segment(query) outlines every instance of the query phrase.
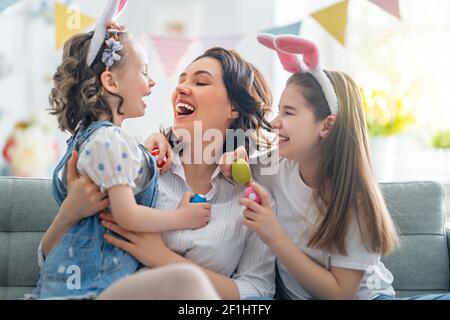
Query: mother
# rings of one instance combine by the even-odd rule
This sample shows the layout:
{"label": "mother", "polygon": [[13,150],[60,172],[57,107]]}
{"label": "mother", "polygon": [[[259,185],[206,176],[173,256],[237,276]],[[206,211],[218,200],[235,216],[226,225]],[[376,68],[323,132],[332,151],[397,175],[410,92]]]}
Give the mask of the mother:
{"label": "mother", "polygon": [[[257,235],[242,224],[242,209],[238,202],[244,190],[243,186],[237,185],[222,175],[215,160],[221,155],[202,153],[205,147],[223,151],[228,144],[233,150],[236,146],[225,138],[206,142],[202,138],[207,129],[216,129],[225,137],[227,129],[237,129],[257,131],[269,130],[270,126],[265,118],[271,107],[271,92],[265,80],[256,68],[234,52],[219,48],[212,48],[194,60],[180,76],[178,85],[172,95],[172,106],[174,114],[174,130],[184,130],[192,138],[201,133],[200,139],[184,139],[183,158],[175,157],[174,163],[168,171],[161,174],[156,209],[174,209],[183,195],[188,192],[205,194],[208,202],[212,204],[211,218],[208,225],[200,229],[165,232],[162,236],[158,234],[132,233],[117,226],[109,215],[102,214],[104,226],[125,238],[128,242],[106,235],[108,241],[127,251],[147,267],[158,267],[176,263],[189,262],[202,267],[221,298],[228,299],[263,296],[273,296],[275,288],[274,279],[274,257]],[[104,195],[86,178],[70,177],[68,196],[42,240],[40,254],[41,262],[66,231],[84,217],[91,215],[105,207]],[[144,272],[119,281],[119,290],[113,285],[98,298],[127,298],[145,279]],[[79,208],[81,201],[76,200],[80,193],[89,199],[85,208]],[[154,287],[154,275],[149,275],[149,283]],[[195,124],[198,120],[202,131],[198,133]],[[256,138],[253,142],[259,145],[261,141]]]}

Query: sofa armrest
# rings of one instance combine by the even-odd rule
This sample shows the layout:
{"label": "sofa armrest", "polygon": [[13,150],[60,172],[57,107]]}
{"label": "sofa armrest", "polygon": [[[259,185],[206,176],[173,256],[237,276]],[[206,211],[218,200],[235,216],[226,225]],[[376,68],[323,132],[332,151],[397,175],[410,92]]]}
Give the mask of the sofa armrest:
{"label": "sofa armrest", "polygon": [[[449,261],[450,259],[450,228],[448,228],[446,229],[447,243],[449,255]],[[449,289],[450,287],[450,282],[449,284]],[[450,269],[449,272],[450,274]]]}
{"label": "sofa armrest", "polygon": [[448,246],[449,256],[450,258],[450,228],[447,228],[446,230],[447,242]]}

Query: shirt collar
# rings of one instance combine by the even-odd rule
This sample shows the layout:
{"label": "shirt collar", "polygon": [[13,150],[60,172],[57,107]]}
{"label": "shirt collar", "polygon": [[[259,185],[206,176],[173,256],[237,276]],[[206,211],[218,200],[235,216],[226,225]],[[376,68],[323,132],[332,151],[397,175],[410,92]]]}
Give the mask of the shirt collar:
{"label": "shirt collar", "polygon": [[[170,171],[174,174],[180,176],[185,182],[186,180],[183,164],[182,166],[181,160],[178,154],[175,153],[174,156],[172,165],[170,169]],[[226,177],[221,171],[218,165],[211,178],[211,183],[214,184],[215,180],[222,178],[232,185],[236,185],[236,182],[233,181],[231,177]]]}

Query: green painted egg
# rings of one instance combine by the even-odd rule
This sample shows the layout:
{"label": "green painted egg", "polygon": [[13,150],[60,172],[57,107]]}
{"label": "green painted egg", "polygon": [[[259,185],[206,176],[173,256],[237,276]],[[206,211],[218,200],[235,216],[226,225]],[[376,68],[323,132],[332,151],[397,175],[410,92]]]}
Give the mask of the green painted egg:
{"label": "green painted egg", "polygon": [[238,159],[232,164],[231,169],[231,174],[235,182],[239,184],[244,184],[244,185],[250,182],[251,178],[251,172],[249,164],[243,159]]}

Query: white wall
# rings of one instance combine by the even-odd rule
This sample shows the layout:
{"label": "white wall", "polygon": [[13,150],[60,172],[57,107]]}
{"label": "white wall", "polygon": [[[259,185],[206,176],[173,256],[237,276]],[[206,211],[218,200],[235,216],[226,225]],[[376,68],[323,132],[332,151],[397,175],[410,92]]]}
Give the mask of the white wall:
{"label": "white wall", "polygon": [[[51,86],[51,77],[56,67],[58,55],[54,49],[54,27],[43,18],[30,19],[29,16],[36,7],[37,1],[27,0],[13,7],[5,14],[0,14],[0,54],[6,58],[3,62],[12,66],[11,73],[0,79],[0,149],[1,151],[6,138],[11,131],[15,123],[20,120],[26,120],[33,111],[48,109],[48,96]],[[0,156],[0,168],[3,160]]]}
{"label": "white wall", "polygon": [[[48,108],[48,95],[51,88],[51,79],[63,52],[54,50],[55,26],[41,17],[30,19],[30,12],[38,8],[41,0],[24,0],[0,16],[0,55],[4,53],[14,68],[10,75],[0,80],[0,114],[4,115],[0,120],[0,150],[13,126],[18,120],[26,119],[31,111]],[[135,37],[140,38],[144,33],[167,34],[166,23],[181,22],[185,27],[183,35],[194,39],[206,35],[215,36],[219,35],[240,34],[244,35],[236,49],[264,71],[271,71],[271,55],[262,55],[255,38],[256,32],[273,27],[273,0],[188,0],[130,0],[126,9],[120,18],[121,22],[127,25],[130,31]],[[133,134],[144,137],[157,130],[161,124],[168,126],[172,121],[172,114],[170,106],[170,96],[176,84],[177,75],[201,52],[199,45],[194,42],[189,52],[183,57],[173,77],[167,78],[156,53],[147,38],[144,42],[148,51],[150,63],[150,73],[157,83],[150,99],[150,107],[143,118],[125,121],[124,127]],[[82,13],[98,18],[106,0],[91,1],[85,0],[74,0],[70,3],[80,6]],[[67,135],[58,133],[58,137],[63,145]],[[48,13],[52,14],[52,8]]]}
{"label": "white wall", "polygon": [[[274,25],[285,25],[302,20],[300,35],[305,38],[313,40],[317,46],[321,55],[320,57],[321,65],[329,69],[348,70],[348,56],[346,51],[339,42],[332,37],[309,15],[328,6],[335,4],[336,0],[317,0],[313,1],[285,0],[275,0]],[[282,69],[281,65],[277,57],[267,50],[265,54],[271,55],[273,60],[274,69],[273,76],[274,107],[276,108],[284,86],[290,74]]]}
{"label": "white wall", "polygon": [[[136,36],[149,32],[165,35],[167,23],[179,22],[185,25],[184,35],[190,37],[244,34],[236,49],[259,67],[270,80],[274,93],[275,108],[288,75],[282,69],[273,52],[260,48],[255,39],[256,33],[275,26],[280,26],[303,19],[301,35],[313,39],[319,47],[322,63],[326,68],[348,71],[358,79],[378,79],[374,73],[356,58],[359,41],[376,37],[382,28],[391,27],[406,26],[417,23],[420,30],[429,28],[431,23],[442,25],[442,30],[449,30],[449,0],[435,0],[424,6],[422,0],[403,1],[404,22],[398,22],[367,1],[350,1],[350,12],[348,42],[346,49],[329,36],[309,14],[328,5],[335,4],[334,0],[131,0],[121,19]],[[8,63],[14,66],[11,74],[4,78],[0,78],[0,114],[4,114],[0,119],[0,149],[15,122],[28,116],[30,111],[45,109],[48,105],[48,96],[51,86],[50,79],[62,54],[54,49],[54,26],[42,18],[28,19],[29,11],[35,9],[42,0],[22,0],[22,4],[12,8],[8,14],[0,14],[0,57],[5,56]],[[172,118],[169,98],[176,83],[176,77],[188,63],[201,53],[198,44],[194,43],[181,62],[173,77],[167,78],[153,47],[147,44],[150,63],[150,72],[157,84],[150,99],[150,106],[144,118],[130,120],[125,123],[125,128],[134,134],[143,137],[158,130],[160,124],[170,125]],[[432,39],[428,42],[418,43],[418,49],[433,44],[433,63],[438,60],[441,72],[435,72],[435,67],[425,79],[436,87],[426,102],[431,106],[423,109],[422,114],[432,120],[428,125],[432,129],[437,124],[450,126],[450,115],[445,91],[438,88],[450,85],[446,76],[450,71],[448,55],[450,39]],[[426,142],[424,137],[411,136],[398,150],[397,174],[399,179],[431,177],[441,177],[445,167],[445,163],[438,169],[430,171],[432,159],[430,150],[424,150]],[[79,5],[83,13],[98,18],[106,0],[73,0],[72,3]],[[431,9],[437,4],[443,9],[436,13]],[[413,55],[414,51],[404,52],[405,59]],[[417,64],[411,64],[411,71],[416,70]],[[66,137],[60,134],[61,142]]]}

